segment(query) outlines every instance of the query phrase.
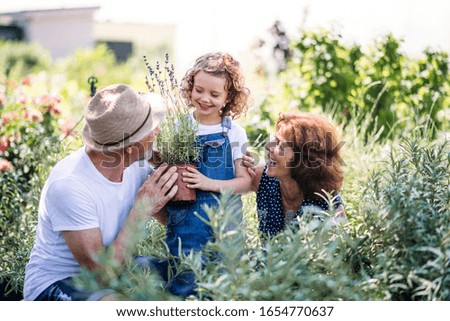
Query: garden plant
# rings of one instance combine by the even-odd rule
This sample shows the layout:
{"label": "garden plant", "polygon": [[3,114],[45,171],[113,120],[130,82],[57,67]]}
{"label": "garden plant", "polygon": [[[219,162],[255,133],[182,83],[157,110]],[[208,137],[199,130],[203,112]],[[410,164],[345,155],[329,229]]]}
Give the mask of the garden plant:
{"label": "garden plant", "polygon": [[170,165],[177,167],[178,177],[177,184],[179,190],[172,201],[186,202],[195,201],[195,190],[187,188],[185,183],[181,181],[183,171],[189,166],[195,167],[195,162],[199,159],[200,149],[197,143],[197,123],[192,120],[189,116],[189,108],[181,94],[179,86],[175,76],[175,71],[173,65],[169,66],[169,58],[167,53],[163,72],[158,61],[154,69],[144,56],[145,62],[150,75],[146,77],[146,82],[148,89],[152,92],[159,92],[164,99],[168,107],[168,111],[165,119],[161,122],[160,129],[156,139],[156,150],[155,157],[160,162],[164,162]]}

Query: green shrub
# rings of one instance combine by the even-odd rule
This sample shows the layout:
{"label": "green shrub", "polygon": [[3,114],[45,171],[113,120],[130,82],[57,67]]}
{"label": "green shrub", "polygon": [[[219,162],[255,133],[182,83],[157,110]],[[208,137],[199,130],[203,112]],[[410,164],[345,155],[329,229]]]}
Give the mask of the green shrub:
{"label": "green shrub", "polygon": [[371,260],[371,273],[378,281],[383,293],[382,299],[391,300],[450,300],[450,242],[450,172],[450,142],[427,144],[421,143],[419,139],[401,142],[400,147],[393,148],[385,168],[378,169],[371,176],[363,196],[361,212],[362,216],[359,232],[367,231],[368,239],[365,246],[361,249]]}
{"label": "green shrub", "polygon": [[[207,210],[211,226],[215,234],[214,242],[208,244],[202,252],[194,253],[185,258],[184,264],[195,272],[198,282],[199,299],[228,300],[357,300],[363,298],[360,288],[360,281],[346,260],[345,250],[349,245],[343,226],[325,213],[314,210],[271,240],[260,241],[257,246],[247,240],[248,234],[241,233],[243,229],[227,230],[228,222],[236,210],[236,205],[230,193],[223,193],[217,209],[211,208]],[[323,217],[323,221],[311,217],[318,215]],[[205,261],[205,257],[211,259]]]}
{"label": "green shrub", "polygon": [[[267,106],[277,106],[276,111],[282,111],[294,108],[301,110],[314,111],[320,110],[333,116],[336,121],[345,125],[355,118],[359,121],[369,118],[376,121],[367,128],[366,137],[374,131],[382,130],[381,136],[391,138],[422,123],[426,120],[433,125],[432,132],[434,136],[437,129],[449,130],[450,119],[448,114],[450,83],[448,53],[426,48],[421,58],[410,58],[400,50],[402,41],[389,34],[375,41],[373,45],[363,50],[358,44],[347,45],[338,34],[327,31],[304,31],[297,39],[291,40],[290,45],[292,54],[288,61],[286,70],[280,73],[272,87],[277,89],[270,92],[260,105],[260,110],[253,110],[259,117],[261,121],[267,120],[269,115],[273,121],[277,116],[276,112],[267,112]],[[264,132],[267,128],[266,123],[257,121],[257,116],[253,115],[255,121],[247,127],[254,138],[254,131]]]}
{"label": "green shrub", "polygon": [[32,245],[34,241],[40,191],[49,173],[50,168],[55,162],[57,157],[64,153],[60,141],[62,137],[58,122],[60,112],[59,105],[59,98],[47,95],[32,98],[25,95],[22,86],[9,87],[9,93],[0,104],[1,119],[0,124],[0,164],[0,188],[2,199],[0,206],[0,255],[2,259],[0,266],[0,281],[8,284],[7,289],[20,292],[23,285],[24,271]]}
{"label": "green shrub", "polygon": [[0,42],[0,65],[4,70],[0,70],[0,74],[5,75],[7,79],[14,81],[18,81],[26,75],[44,70],[49,70],[52,62],[49,52],[44,49],[39,45],[13,41],[6,41],[4,42]]}

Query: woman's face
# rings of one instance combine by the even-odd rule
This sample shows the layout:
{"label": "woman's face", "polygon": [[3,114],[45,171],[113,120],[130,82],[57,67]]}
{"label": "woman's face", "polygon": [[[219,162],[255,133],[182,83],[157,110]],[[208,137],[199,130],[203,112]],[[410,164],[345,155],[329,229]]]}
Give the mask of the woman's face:
{"label": "woman's face", "polygon": [[192,105],[196,108],[196,115],[201,123],[206,124],[213,124],[221,121],[220,111],[224,106],[227,99],[226,82],[226,78],[214,75],[204,71],[199,71],[194,77],[194,81],[191,96]]}
{"label": "woman's face", "polygon": [[294,151],[292,147],[292,143],[288,142],[285,137],[283,131],[283,127],[277,131],[274,139],[267,144],[266,145],[266,150],[268,153],[269,162],[268,166],[267,175],[278,179],[282,179],[284,177],[291,177],[291,164],[294,159]]}

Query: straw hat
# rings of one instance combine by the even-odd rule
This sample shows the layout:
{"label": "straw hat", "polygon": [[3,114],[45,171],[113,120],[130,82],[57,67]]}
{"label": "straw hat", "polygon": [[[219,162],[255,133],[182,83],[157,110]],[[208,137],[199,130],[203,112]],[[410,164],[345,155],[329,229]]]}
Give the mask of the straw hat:
{"label": "straw hat", "polygon": [[120,84],[115,84],[104,88],[98,92],[90,101],[85,110],[85,116],[86,124],[83,130],[83,140],[86,145],[95,150],[107,150],[124,148],[141,140],[157,127],[162,119],[165,115],[167,108],[165,103],[162,97],[156,93],[138,94],[131,86]]}

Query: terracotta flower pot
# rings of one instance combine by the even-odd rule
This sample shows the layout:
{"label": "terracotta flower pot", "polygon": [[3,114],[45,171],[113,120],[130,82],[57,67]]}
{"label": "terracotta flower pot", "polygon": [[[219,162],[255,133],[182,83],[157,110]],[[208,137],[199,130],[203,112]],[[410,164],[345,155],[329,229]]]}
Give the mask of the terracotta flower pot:
{"label": "terracotta flower pot", "polygon": [[172,199],[173,202],[186,202],[191,203],[196,201],[196,190],[194,189],[190,189],[185,186],[188,184],[182,181],[183,176],[183,172],[187,171],[187,167],[196,168],[196,166],[192,164],[188,163],[179,163],[181,164],[177,164],[171,165],[177,167],[178,178],[175,184],[178,186],[178,190],[176,194]]}

